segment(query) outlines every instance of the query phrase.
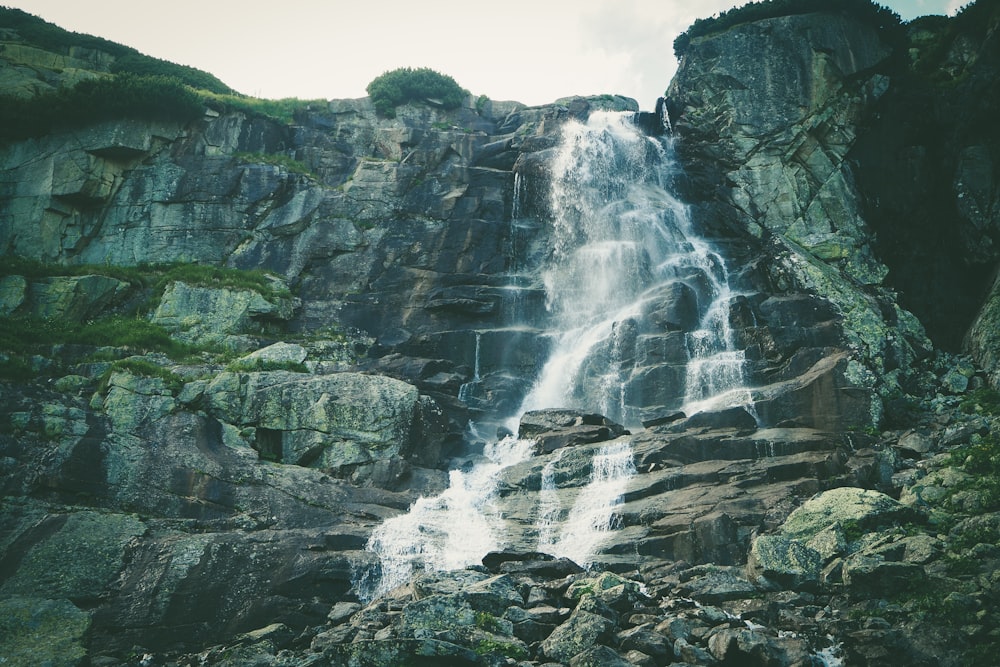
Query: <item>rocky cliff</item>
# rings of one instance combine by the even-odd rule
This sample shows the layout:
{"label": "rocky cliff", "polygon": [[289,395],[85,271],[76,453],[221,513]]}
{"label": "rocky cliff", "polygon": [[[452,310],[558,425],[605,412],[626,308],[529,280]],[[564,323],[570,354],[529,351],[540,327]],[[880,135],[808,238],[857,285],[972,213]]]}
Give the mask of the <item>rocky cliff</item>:
{"label": "rocky cliff", "polygon": [[[366,544],[376,526],[448,487],[449,471],[469,466],[501,420],[515,414],[550,350],[544,268],[557,249],[550,192],[561,127],[600,110],[625,111],[655,134],[661,120],[622,97],[568,98],[538,108],[480,98],[448,111],[430,99],[398,107],[392,120],[378,115],[369,99],[300,104],[290,122],[205,98],[204,113],[191,122],[118,118],[5,142],[0,151],[0,345],[0,487],[0,655],[10,664],[394,665],[399,664],[832,664],[986,664],[997,641],[997,399],[995,256],[999,146],[988,121],[996,112],[997,13],[980,1],[957,20],[921,20],[886,32],[842,9],[741,21],[691,39],[666,97],[669,129],[683,167],[676,184],[698,230],[720,249],[736,291],[728,322],[745,357],[752,406],[680,415],[686,335],[703,314],[705,273],[650,296],[653,323],[627,338],[624,427],[578,410],[528,413],[520,429],[537,442],[535,455],[503,471],[496,494],[501,514],[512,527],[537,522],[544,477],[566,504],[581,493],[603,445],[628,441],[635,471],[616,511],[617,534],[585,564],[551,557],[516,539],[472,569],[426,573],[375,601],[364,595],[358,578],[378,561]],[[34,43],[19,23],[0,32],[4,86],[27,98],[77,81],[110,76],[120,55],[92,45],[62,51]]]}

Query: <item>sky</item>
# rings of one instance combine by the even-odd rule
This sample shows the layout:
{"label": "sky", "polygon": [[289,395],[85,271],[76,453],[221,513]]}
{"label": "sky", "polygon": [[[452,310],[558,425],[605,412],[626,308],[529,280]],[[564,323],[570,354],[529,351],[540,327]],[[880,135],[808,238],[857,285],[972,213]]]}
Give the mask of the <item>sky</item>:
{"label": "sky", "polygon": [[[636,99],[642,109],[652,109],[676,70],[672,41],[695,20],[746,3],[729,0],[507,0],[489,3],[466,0],[284,0],[266,3],[235,0],[0,0],[1,5],[16,7],[68,30],[99,36],[132,47],[148,55],[205,70],[243,94],[266,98],[334,99],[363,97],[368,83],[382,73],[401,67],[428,67],[448,75],[473,94],[537,105],[570,95],[621,94]],[[906,20],[928,14],[951,14],[969,0],[881,0]]]}

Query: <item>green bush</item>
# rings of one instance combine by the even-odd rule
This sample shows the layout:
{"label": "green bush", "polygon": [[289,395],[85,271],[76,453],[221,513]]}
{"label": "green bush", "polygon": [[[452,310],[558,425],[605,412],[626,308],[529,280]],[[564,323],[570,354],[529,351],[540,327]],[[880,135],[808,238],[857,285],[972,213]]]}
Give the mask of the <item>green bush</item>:
{"label": "green bush", "polygon": [[395,117],[395,107],[410,102],[428,100],[435,100],[445,108],[452,109],[459,107],[469,93],[464,89],[451,77],[427,68],[400,68],[382,74],[370,82],[366,89],[377,112],[388,117]]}
{"label": "green bush", "polygon": [[313,108],[325,109],[328,103],[322,99],[304,100],[296,98],[284,98],[275,100],[250,97],[234,94],[226,94],[222,95],[208,92],[201,92],[202,98],[207,105],[221,113],[242,112],[249,115],[261,116],[287,123],[295,122],[297,115]]}
{"label": "green bush", "polygon": [[123,73],[110,77],[83,81],[72,87],[26,99],[0,95],[0,141],[14,141],[46,134],[59,129],[73,129],[106,120],[129,118],[186,122],[202,116],[204,109],[203,103],[195,92],[175,78],[156,76],[149,77]]}
{"label": "green bush", "polygon": [[693,39],[720,32],[734,26],[755,21],[783,16],[824,11],[844,11],[880,30],[884,30],[890,32],[890,41],[897,41],[902,33],[900,16],[890,9],[867,0],[761,0],[728,10],[716,16],[697,20],[685,32],[680,34],[674,41],[674,51],[677,58],[683,57]]}
{"label": "green bush", "polygon": [[118,58],[111,66],[111,72],[117,74],[131,74],[144,77],[168,77],[176,79],[186,85],[196,89],[209,91],[218,94],[233,94],[235,91],[213,75],[195,68],[136,53]]}

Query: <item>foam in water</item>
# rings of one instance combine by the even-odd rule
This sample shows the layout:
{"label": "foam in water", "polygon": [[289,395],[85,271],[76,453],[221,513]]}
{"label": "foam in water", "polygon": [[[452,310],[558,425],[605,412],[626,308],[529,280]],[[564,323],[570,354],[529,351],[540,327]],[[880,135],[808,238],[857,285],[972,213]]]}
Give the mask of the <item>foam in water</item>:
{"label": "foam in water", "polygon": [[526,459],[530,455],[532,442],[509,437],[485,447],[485,459],[467,471],[450,470],[450,486],[437,497],[418,499],[405,514],[387,520],[373,531],[365,548],[377,555],[380,565],[377,571],[366,572],[356,586],[360,599],[371,600],[410,580],[417,571],[439,571],[459,569],[479,563],[485,554],[503,547],[502,520],[495,505],[498,474],[503,468]]}
{"label": "foam in water", "polygon": [[551,465],[558,462],[558,455],[543,469],[541,510],[538,523],[539,533],[539,551],[570,559],[584,566],[590,565],[598,549],[619,523],[615,511],[621,504],[629,480],[636,473],[631,446],[628,442],[617,442],[601,448],[593,458],[591,475],[588,484],[581,489],[564,520],[557,521],[560,509],[553,478]]}

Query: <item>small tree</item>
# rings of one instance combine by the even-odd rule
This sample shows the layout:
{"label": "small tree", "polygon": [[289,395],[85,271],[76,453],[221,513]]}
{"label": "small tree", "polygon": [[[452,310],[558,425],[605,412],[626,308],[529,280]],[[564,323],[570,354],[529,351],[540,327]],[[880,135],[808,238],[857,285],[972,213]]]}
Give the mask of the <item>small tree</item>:
{"label": "small tree", "polygon": [[452,109],[459,107],[469,93],[464,89],[451,77],[427,68],[400,68],[382,74],[371,81],[366,89],[378,113],[390,118],[395,116],[395,107],[412,101],[435,100],[445,108]]}

